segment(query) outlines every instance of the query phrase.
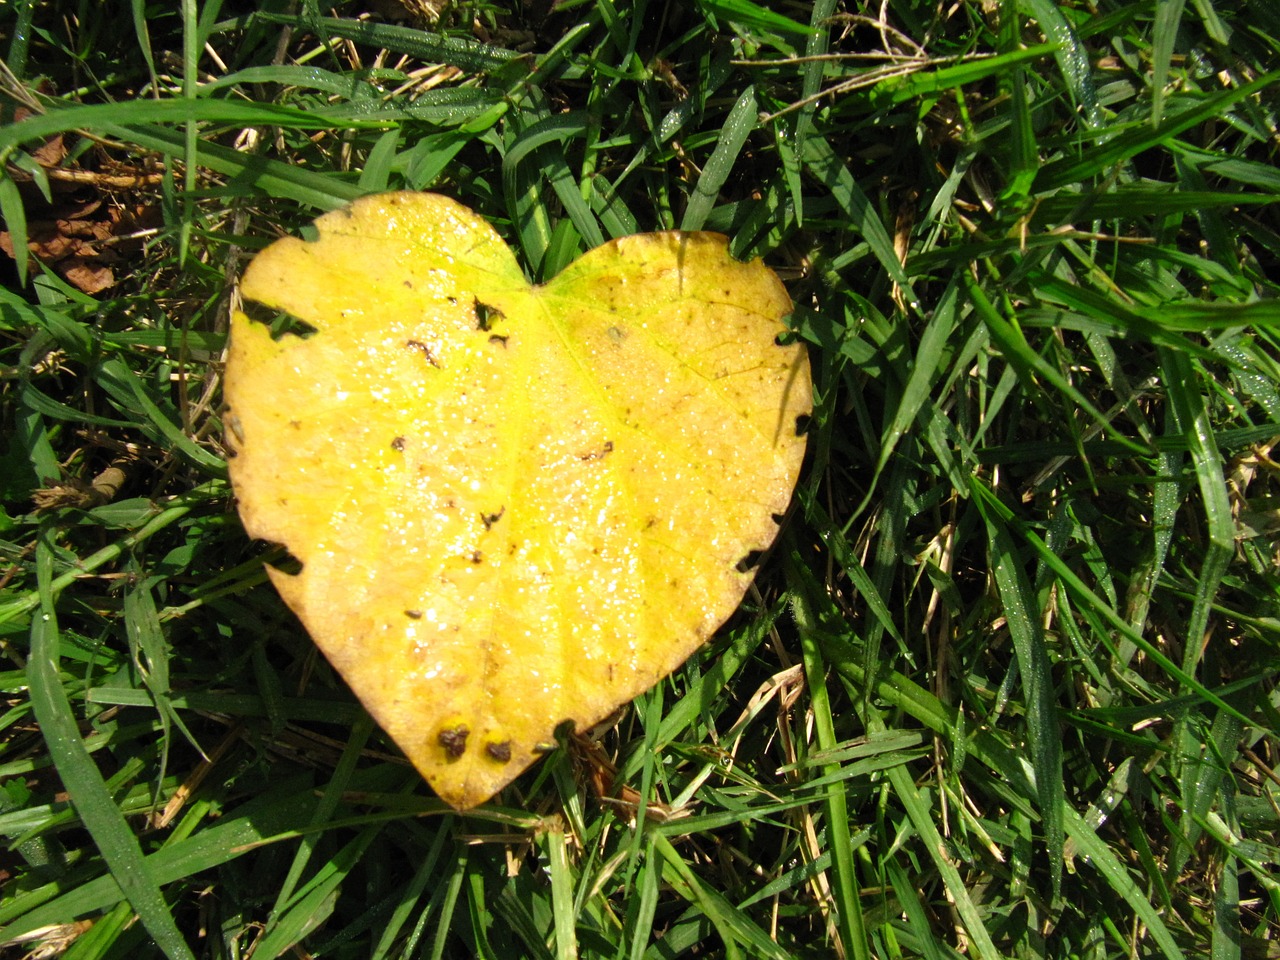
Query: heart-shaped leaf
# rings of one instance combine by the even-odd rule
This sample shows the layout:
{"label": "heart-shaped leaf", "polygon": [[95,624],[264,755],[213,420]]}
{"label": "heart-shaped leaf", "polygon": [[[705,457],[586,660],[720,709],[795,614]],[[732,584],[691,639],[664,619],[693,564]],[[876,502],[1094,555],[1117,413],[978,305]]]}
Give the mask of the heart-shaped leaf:
{"label": "heart-shaped leaf", "polygon": [[243,276],[242,296],[304,321],[314,332],[273,337],[268,326],[235,313],[225,387],[232,480],[249,534],[285,545],[302,566],[296,575],[270,570],[275,586],[352,689],[444,800],[463,810],[486,800],[552,746],[559,723],[591,726],[674,670],[734,611],[752,577],[751,562],[772,543],[801,466],[812,389],[804,349],[776,343],[791,303],[776,276],[759,262],[738,263],[718,234],[669,232],[628,237],[593,249],[544,286],[528,284],[508,247],[487,223],[454,201],[432,194],[394,193],[368,197],[316,221],[316,240],[280,239],[256,257]]}

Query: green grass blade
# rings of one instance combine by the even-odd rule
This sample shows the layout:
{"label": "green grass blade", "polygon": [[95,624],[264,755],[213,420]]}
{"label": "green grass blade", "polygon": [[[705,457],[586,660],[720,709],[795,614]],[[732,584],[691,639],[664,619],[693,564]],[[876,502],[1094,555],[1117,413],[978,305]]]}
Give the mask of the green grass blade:
{"label": "green grass blade", "polygon": [[828,187],[833,197],[849,217],[850,226],[868,242],[874,255],[891,279],[902,287],[909,303],[916,303],[916,298],[911,283],[894,250],[892,238],[874,206],[827,141],[816,134],[805,138],[802,157],[804,165],[812,177]]}
{"label": "green grass blade", "polygon": [[[320,827],[332,818],[339,804],[343,791],[347,789],[364,746],[373,730],[373,720],[366,714],[357,719],[352,728],[341,758],[317,805],[309,826],[313,829]],[[265,933],[269,936],[280,922],[280,918],[291,905],[297,885],[302,876],[319,840],[313,832],[302,837],[298,849],[277,895]],[[285,946],[293,945],[300,938],[290,939],[285,935]]]}
{"label": "green grass blade", "polygon": [[1037,609],[1036,600],[1009,531],[989,513],[982,510],[983,502],[978,500],[987,528],[991,568],[1017,658],[1027,712],[1028,738],[1049,864],[1053,896],[1059,896],[1062,881],[1064,832],[1062,811],[1066,804],[1062,764],[1061,729],[1056,706],[1056,693],[1042,625],[1033,612]]}
{"label": "green grass blade", "polygon": [[339,38],[408,55],[430,63],[447,63],[468,72],[497,70],[519,56],[515,51],[455,36],[442,35],[398,24],[377,21],[329,17],[299,17],[265,11],[251,13],[252,21],[289,26],[301,26],[312,30],[322,37]]}
{"label": "green grass blade", "polygon": [[[835,897],[836,919],[843,943],[840,953],[858,960],[867,960],[871,955],[860,899],[860,887],[853,858],[853,846],[849,832],[850,822],[844,782],[832,781],[823,792],[827,826],[827,838],[831,846]],[[814,634],[810,611],[800,602],[793,605],[801,636],[806,676],[813,706],[818,750],[833,751],[838,743],[827,688],[826,666]],[[829,775],[838,771],[838,763],[822,764],[821,771]]]}
{"label": "green grass blade", "polygon": [[111,871],[111,875],[157,945],[170,960],[194,960],[194,956],[175,923],[163,895],[148,867],[134,833],[120,812],[85,746],[59,677],[59,635],[52,588],[53,527],[47,527],[37,546],[37,569],[40,579],[42,612],[31,624],[31,658],[27,666],[33,707],[60,776],[82,820]]}
{"label": "green grass blade", "polygon": [[758,108],[753,87],[748,87],[738,98],[722,127],[712,154],[705,164],[686,207],[680,226],[681,230],[692,231],[701,230],[719,197],[720,191],[728,179],[740,152],[747,139],[758,123]]}
{"label": "green grass blade", "polygon": [[[964,926],[974,956],[988,960],[1001,960],[1001,954],[994,944],[982,916],[955,864],[954,858],[935,825],[935,812],[926,806],[909,772],[903,766],[894,766],[885,770],[885,776],[906,812],[914,829],[919,835]],[[884,728],[883,721],[871,711],[866,717],[869,729],[874,732]]]}
{"label": "green grass blade", "polygon": [[1162,118],[1170,65],[1186,0],[1157,0],[1153,31],[1151,93],[1152,102],[1151,123],[1158,126]]}
{"label": "green grass blade", "polygon": [[555,937],[555,957],[559,960],[573,960],[578,957],[577,924],[574,890],[574,877],[569,863],[565,840],[565,835],[562,825],[554,824],[542,835],[547,846]]}
{"label": "green grass blade", "polygon": [[785,952],[718,891],[708,887],[697,875],[665,836],[657,832],[654,836],[655,849],[664,864],[664,876],[689,903],[696,904],[721,935],[727,956],[740,956],[739,946],[751,949],[750,957],[770,958],[774,960],[790,960]]}
{"label": "green grass blade", "polygon": [[14,250],[17,254],[15,261],[19,285],[25,288],[31,263],[28,254],[28,233],[25,206],[17,186],[7,173],[0,171],[0,217],[3,217]]}
{"label": "green grass blade", "polygon": [[1235,526],[1223,471],[1223,458],[1215,440],[1213,427],[1203,394],[1196,388],[1200,381],[1189,358],[1185,354],[1166,349],[1161,351],[1169,398],[1178,420],[1178,427],[1186,438],[1207,524],[1208,544],[1196,586],[1196,597],[1187,626],[1187,642],[1182,668],[1187,674],[1194,674],[1202,651],[1201,641],[1208,623],[1212,603],[1235,549]]}
{"label": "green grass blade", "polygon": [[[55,109],[43,114],[31,116],[7,126],[0,126],[0,156],[7,157],[11,151],[22,145],[79,129],[99,130],[109,127],[155,124],[218,123],[245,125],[261,124],[304,129],[329,129],[338,123],[309,112],[275,105],[211,99],[188,100],[141,100],[117,103],[80,105]],[[176,142],[185,145],[185,133]]]}
{"label": "green grass blade", "polygon": [[1119,134],[1102,146],[1087,151],[1082,159],[1063,158],[1041,168],[1034,185],[1035,192],[1050,192],[1103,175],[1111,168],[1132,158],[1144,151],[1158,146],[1208,119],[1223,116],[1232,107],[1244,101],[1277,82],[1280,73],[1268,73],[1240,87],[1193,100],[1187,107],[1162,118],[1155,126],[1144,125]]}
{"label": "green grass blade", "polygon": [[[202,140],[196,149],[201,166],[231,177],[230,191],[234,194],[258,191],[267,195],[287,198],[323,210],[335,209],[363,195],[364,191],[356,184],[318,174],[277,160],[249,155]],[[182,144],[181,134],[164,128],[119,127],[108,123],[104,128],[105,133],[133,141],[144,147],[161,152],[171,151]]]}
{"label": "green grass blade", "polygon": [[1104,121],[1091,69],[1090,52],[1058,5],[1048,0],[1020,0],[1020,5],[1030,12],[1054,48],[1054,56],[1072,99],[1084,122],[1089,128],[1099,128]]}
{"label": "green grass blade", "polygon": [[731,21],[736,22],[760,31],[767,36],[777,32],[805,35],[813,33],[813,29],[775,12],[750,0],[695,0],[696,4],[706,13]]}
{"label": "green grass blade", "polygon": [[1041,378],[1070,399],[1120,442],[1131,446],[1135,452],[1145,452],[1140,444],[1135,443],[1113,429],[1107,417],[1054,367],[1031,347],[1022,331],[1016,324],[1000,314],[980,287],[966,274],[964,278],[965,285],[976,311],[1002,353],[1023,379],[1025,388],[1032,391],[1037,390],[1037,378]]}
{"label": "green grass blade", "polygon": [[1119,862],[1114,853],[1074,809],[1068,807],[1065,812],[1065,827],[1079,854],[1086,858],[1113,891],[1133,908],[1136,915],[1146,927],[1148,933],[1168,960],[1184,960],[1184,955],[1164,921],[1139,888],[1124,865]]}
{"label": "green grass blade", "polygon": [[1247,723],[1249,719],[1185,672],[1167,656],[1129,626],[1112,607],[1100,598],[1044,544],[1042,540],[1015,518],[1010,510],[987,488],[976,479],[969,485],[975,496],[983,498],[987,506],[1034,549],[1044,563],[1054,571],[1064,585],[1076,598],[1102,617],[1124,637],[1141,649],[1168,674],[1205,700]]}

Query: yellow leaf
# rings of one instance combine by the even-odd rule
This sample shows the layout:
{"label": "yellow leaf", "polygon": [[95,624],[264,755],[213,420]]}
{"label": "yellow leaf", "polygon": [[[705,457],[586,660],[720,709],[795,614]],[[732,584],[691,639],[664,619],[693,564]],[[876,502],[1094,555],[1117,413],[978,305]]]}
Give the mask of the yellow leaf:
{"label": "yellow leaf", "polygon": [[247,532],[284,545],[303,566],[296,575],[270,570],[276,588],[363,703],[443,799],[461,810],[485,801],[554,745],[554,729],[566,719],[586,729],[675,670],[734,611],[753,575],[749,561],[772,543],[801,466],[812,388],[804,349],[775,343],[791,304],[779,280],[762,263],[733,261],[721,235],[671,232],[628,237],[593,249],[544,286],[531,286],[497,232],[465,207],[436,194],[392,193],[370,197],[316,220],[316,240],[280,239],[257,256],[244,274],[241,295],[306,322],[315,332],[273,339],[267,326],[235,313],[225,387],[232,479]]}

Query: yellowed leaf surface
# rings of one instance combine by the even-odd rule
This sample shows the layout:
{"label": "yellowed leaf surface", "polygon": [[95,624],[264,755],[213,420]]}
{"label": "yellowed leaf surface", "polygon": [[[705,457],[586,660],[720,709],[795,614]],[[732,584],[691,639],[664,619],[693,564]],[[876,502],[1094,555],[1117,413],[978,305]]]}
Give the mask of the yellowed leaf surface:
{"label": "yellowed leaf surface", "polygon": [[303,567],[296,575],[270,571],[277,589],[364,704],[444,800],[463,810],[489,798],[554,744],[553,730],[566,719],[586,729],[675,669],[734,611],[753,575],[743,562],[772,543],[797,478],[805,444],[798,427],[811,408],[810,376],[803,348],[775,343],[791,304],[779,280],[764,264],[733,261],[721,235],[671,232],[627,237],[590,251],[545,285],[530,286],[505,243],[485,221],[452,200],[433,194],[393,193],[369,197],[317,220],[318,240],[281,239],[258,255],[244,274],[241,296],[304,320],[316,332],[273,339],[266,326],[235,314],[225,385],[231,475],[247,531],[285,546]]}

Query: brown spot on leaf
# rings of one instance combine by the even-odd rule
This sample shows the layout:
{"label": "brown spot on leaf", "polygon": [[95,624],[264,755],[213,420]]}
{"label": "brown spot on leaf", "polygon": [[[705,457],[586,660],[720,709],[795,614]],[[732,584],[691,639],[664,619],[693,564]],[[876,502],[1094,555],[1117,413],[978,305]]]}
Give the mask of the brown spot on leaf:
{"label": "brown spot on leaf", "polygon": [[599,449],[590,451],[584,454],[579,454],[579,460],[588,461],[602,459],[608,454],[613,451],[613,441],[605,441]]}
{"label": "brown spot on leaf", "polygon": [[466,749],[466,743],[470,733],[469,728],[463,724],[440,731],[437,736],[437,740],[449,758],[455,760],[462,757]]}
{"label": "brown spot on leaf", "polygon": [[504,742],[488,743],[485,747],[485,753],[493,760],[503,763],[509,762],[511,758],[511,746],[510,741],[502,741]]}
{"label": "brown spot on leaf", "polygon": [[417,340],[409,340],[404,343],[406,348],[420,351],[430,365],[437,368],[441,366],[439,362],[432,352],[429,346]]}

